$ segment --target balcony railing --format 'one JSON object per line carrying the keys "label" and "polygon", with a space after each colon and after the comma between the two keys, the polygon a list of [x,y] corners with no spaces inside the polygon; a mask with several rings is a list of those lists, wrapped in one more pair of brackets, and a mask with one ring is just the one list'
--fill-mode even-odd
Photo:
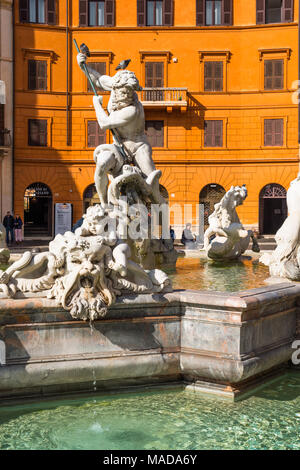
{"label": "balcony railing", "polygon": [[5,149],[11,146],[11,139],[10,130],[6,129],[0,129],[0,147],[1,149]]}
{"label": "balcony railing", "polygon": [[144,88],[139,94],[139,98],[143,105],[160,106],[187,106],[187,88]]}

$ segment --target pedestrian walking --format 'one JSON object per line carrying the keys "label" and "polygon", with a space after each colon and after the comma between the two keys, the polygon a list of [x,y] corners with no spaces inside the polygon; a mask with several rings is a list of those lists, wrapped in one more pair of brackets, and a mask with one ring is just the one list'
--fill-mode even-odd
{"label": "pedestrian walking", "polygon": [[14,241],[14,218],[9,211],[8,211],[6,215],[3,220],[3,224],[6,230],[6,242],[8,246],[10,242],[12,244]]}
{"label": "pedestrian walking", "polygon": [[18,214],[14,220],[14,230],[15,240],[17,244],[21,243],[23,240],[22,230],[23,222],[20,216]]}

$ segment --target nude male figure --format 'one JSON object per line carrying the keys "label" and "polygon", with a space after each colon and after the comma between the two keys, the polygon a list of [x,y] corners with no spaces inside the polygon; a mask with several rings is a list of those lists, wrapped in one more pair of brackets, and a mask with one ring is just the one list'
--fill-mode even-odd
{"label": "nude male figure", "polygon": [[[94,85],[100,88],[111,92],[108,107],[109,116],[107,115],[102,106],[102,96],[93,96],[93,102],[98,122],[101,129],[113,129],[118,133],[118,138],[126,147],[130,152],[133,157],[132,163],[140,169],[145,177],[152,181],[153,192],[157,203],[162,203],[162,198],[159,192],[159,179],[161,172],[156,169],[152,157],[152,149],[145,134],[145,122],[143,106],[139,101],[136,92],[141,89],[138,81],[134,73],[127,70],[118,71],[113,77],[101,75],[88,66],[87,67]],[[118,145],[114,137],[114,144],[104,144],[97,147],[94,152],[94,157],[96,164],[95,183],[100,200],[102,206],[107,204],[108,173],[116,177],[121,171],[123,165],[127,163],[124,158],[118,150]],[[84,70],[83,65],[86,60],[86,56],[80,52],[76,57],[80,68]]]}

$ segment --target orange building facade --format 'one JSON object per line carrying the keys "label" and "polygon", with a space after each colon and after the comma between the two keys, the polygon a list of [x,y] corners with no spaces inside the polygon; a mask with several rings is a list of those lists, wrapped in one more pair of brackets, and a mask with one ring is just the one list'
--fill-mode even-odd
{"label": "orange building facade", "polygon": [[[153,155],[156,166],[162,170],[161,183],[168,192],[170,203],[179,205],[203,203],[206,214],[212,210],[212,203],[233,185],[247,184],[248,196],[243,206],[239,208],[239,215],[245,226],[259,229],[261,233],[274,233],[286,216],[285,193],[298,171],[298,110],[292,93],[297,89],[298,67],[298,0],[281,1],[281,13],[275,7],[268,10],[268,0],[240,0],[213,2],[190,0],[166,0],[157,2],[116,0],[102,2],[74,1],[45,2],[46,11],[29,11],[30,1],[15,1],[15,74],[14,211],[24,217],[29,231],[37,223],[40,234],[53,235],[54,203],[72,203],[74,222],[81,217],[85,206],[93,195],[88,188],[93,182],[94,169],[93,146],[99,138],[111,143],[111,134],[88,137],[88,130],[98,133],[90,122],[96,120],[92,102],[93,93],[88,90],[87,80],[77,64],[73,39],[88,45],[91,52],[90,62],[99,63],[106,74],[112,75],[121,60],[131,58],[129,69],[135,72],[145,90],[139,95],[145,106],[146,127],[154,145]],[[194,208],[182,223],[190,221],[196,224]],[[104,92],[104,107],[108,100],[108,93]],[[175,226],[179,238],[182,225]]]}

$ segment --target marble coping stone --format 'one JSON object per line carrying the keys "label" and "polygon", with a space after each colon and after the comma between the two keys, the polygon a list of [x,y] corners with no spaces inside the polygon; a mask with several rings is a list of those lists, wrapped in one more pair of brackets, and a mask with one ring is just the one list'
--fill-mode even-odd
{"label": "marble coping stone", "polygon": [[292,343],[298,335],[300,286],[295,283],[288,282],[280,284],[232,293],[209,291],[177,290],[171,293],[161,294],[132,295],[120,298],[109,310],[106,317],[91,324],[75,320],[54,301],[40,296],[11,299],[0,298],[0,345],[5,345],[5,357],[0,367],[0,395],[2,399],[25,396],[41,396],[91,390],[91,385],[95,380],[97,390],[104,390],[161,383],[181,382],[195,389],[233,398],[241,396],[251,388],[261,384],[288,362],[292,354]]}

